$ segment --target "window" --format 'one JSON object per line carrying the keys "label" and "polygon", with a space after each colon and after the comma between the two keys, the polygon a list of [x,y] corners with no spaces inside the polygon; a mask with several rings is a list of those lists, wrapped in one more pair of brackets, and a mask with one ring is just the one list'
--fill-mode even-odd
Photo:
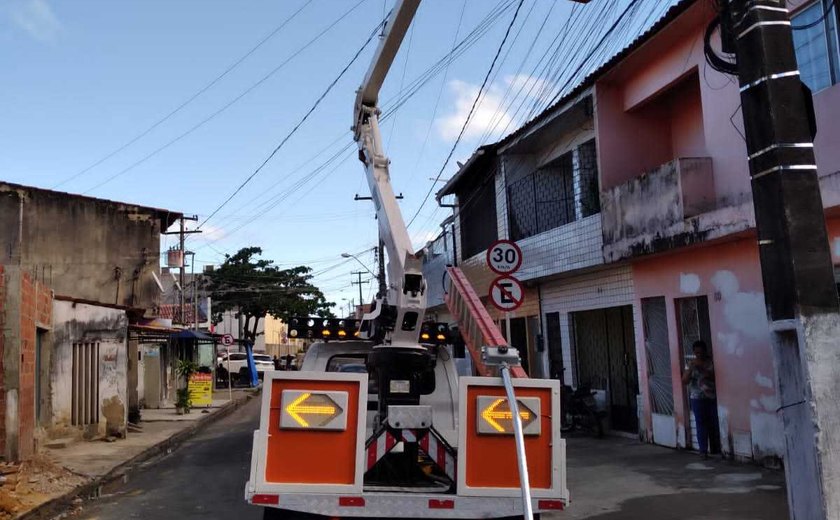
{"label": "window", "polygon": [[[359,355],[347,354],[345,355],[339,355],[331,357],[327,363],[326,372],[356,372],[358,367],[364,368],[366,365],[366,355],[362,354]],[[366,369],[362,371],[366,373]]]}
{"label": "window", "polygon": [[821,21],[832,0],[818,0],[806,8],[801,10],[792,18],[793,27],[808,27],[793,31],[793,37],[797,60],[800,70],[802,81],[814,92],[824,89],[840,81],[840,53],[838,53],[837,8],[832,4],[828,15]]}
{"label": "window", "polygon": [[459,210],[461,245],[463,249],[461,253],[462,258],[467,259],[486,250],[498,238],[496,206],[495,169],[491,169],[478,183],[468,187],[457,194]]}
{"label": "window", "polygon": [[648,386],[652,413],[660,415],[674,416],[673,384],[671,373],[671,357],[669,344],[666,305],[665,297],[655,297],[641,299],[643,326],[647,364]]}
{"label": "window", "polygon": [[72,376],[72,415],[71,420],[73,425],[84,425],[99,423],[99,343],[91,342],[73,343]]}
{"label": "window", "polygon": [[508,203],[511,238],[517,240],[536,235],[598,213],[600,209],[595,140],[593,139],[570,151],[532,173],[526,177],[511,184],[508,188]]}

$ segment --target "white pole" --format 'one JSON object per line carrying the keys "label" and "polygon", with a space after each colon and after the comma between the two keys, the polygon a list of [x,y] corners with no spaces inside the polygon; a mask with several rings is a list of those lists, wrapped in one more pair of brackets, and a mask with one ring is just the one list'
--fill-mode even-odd
{"label": "white pole", "polygon": [[230,347],[226,347],[227,357],[227,368],[229,397],[229,401],[232,401],[232,379],[230,369]]}
{"label": "white pole", "polygon": [[506,329],[506,336],[507,342],[509,346],[513,346],[512,343],[511,332],[510,311],[506,311],[505,313]]}
{"label": "white pole", "polygon": [[513,423],[522,496],[524,516],[525,520],[533,520],[533,513],[530,492],[530,487],[523,431],[519,409],[514,390],[507,363],[503,363],[500,368],[501,373],[506,392]]}

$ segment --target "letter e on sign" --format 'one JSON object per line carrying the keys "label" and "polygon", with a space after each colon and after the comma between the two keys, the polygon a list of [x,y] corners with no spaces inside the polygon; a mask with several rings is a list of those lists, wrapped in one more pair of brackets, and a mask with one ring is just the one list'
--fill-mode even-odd
{"label": "letter e on sign", "polygon": [[493,243],[487,250],[487,264],[490,269],[497,274],[504,275],[515,273],[521,266],[523,258],[522,252],[518,245],[514,242],[509,240],[500,240]]}
{"label": "letter e on sign", "polygon": [[508,276],[500,276],[491,283],[489,296],[492,304],[500,310],[505,312],[514,311],[522,305],[524,298],[524,290],[520,282],[515,278]]}

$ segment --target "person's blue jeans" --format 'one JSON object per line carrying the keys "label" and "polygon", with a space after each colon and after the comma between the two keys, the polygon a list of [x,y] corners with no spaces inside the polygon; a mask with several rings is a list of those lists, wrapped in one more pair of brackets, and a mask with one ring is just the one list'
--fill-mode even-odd
{"label": "person's blue jeans", "polygon": [[690,405],[695,418],[698,443],[698,447],[701,454],[708,454],[710,449],[712,454],[720,452],[720,441],[717,408],[716,400],[703,398],[697,399],[691,398]]}

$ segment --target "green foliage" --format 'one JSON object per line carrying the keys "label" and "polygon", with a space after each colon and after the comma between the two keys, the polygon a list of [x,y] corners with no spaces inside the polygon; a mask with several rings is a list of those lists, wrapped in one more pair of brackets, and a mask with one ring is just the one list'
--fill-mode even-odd
{"label": "green foliage", "polygon": [[188,388],[182,388],[177,390],[176,395],[176,402],[175,404],[177,408],[181,408],[186,409],[190,408],[192,403],[189,396],[189,392]]}
{"label": "green foliage", "polygon": [[233,255],[226,255],[226,260],[220,267],[207,275],[209,282],[208,287],[213,301],[214,321],[218,323],[226,311],[234,310],[245,319],[244,337],[254,343],[259,320],[269,314],[281,319],[287,319],[291,316],[303,316],[316,315],[324,317],[333,317],[330,308],[333,304],[326,302],[322,292],[311,283],[311,268],[304,266],[282,269],[273,265],[273,261],[257,258],[263,253],[260,247],[245,247]]}
{"label": "green foliage", "polygon": [[198,364],[190,360],[180,359],[177,364],[176,369],[177,374],[183,378],[185,383],[188,383],[189,379],[198,369]]}

